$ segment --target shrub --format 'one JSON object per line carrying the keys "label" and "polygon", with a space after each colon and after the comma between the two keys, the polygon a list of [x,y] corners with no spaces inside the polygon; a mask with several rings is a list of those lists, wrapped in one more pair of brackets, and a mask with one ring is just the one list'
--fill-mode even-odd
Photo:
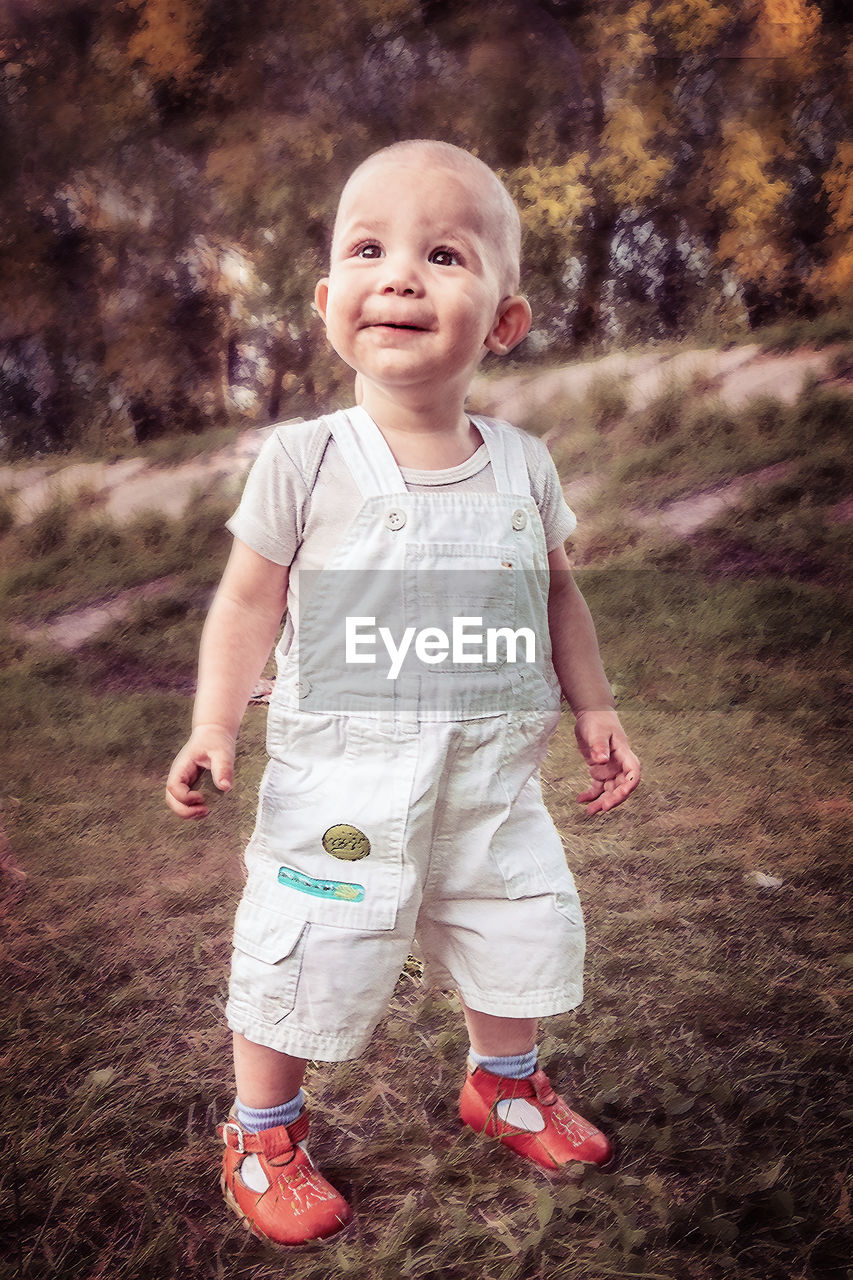
{"label": "shrub", "polygon": [[577,541],[578,557],[583,564],[602,564],[619,557],[630,551],[640,540],[641,532],[637,526],[618,518],[591,528],[585,536]]}
{"label": "shrub", "polygon": [[743,411],[743,423],[746,430],[763,438],[778,439],[789,416],[789,411],[780,401],[769,396],[760,396],[748,402]]}
{"label": "shrub", "polygon": [[776,352],[787,352],[804,345],[820,347],[853,340],[853,310],[845,309],[838,311],[830,311],[813,319],[793,317],[758,330],[751,336],[766,350]]}
{"label": "shrub", "polygon": [[688,410],[685,420],[685,426],[691,437],[698,446],[729,438],[738,439],[742,434],[741,423],[734,411],[718,400],[711,400],[697,403]]}
{"label": "shrub", "polygon": [[188,564],[193,561],[218,563],[220,571],[228,545],[228,535],[225,529],[225,522],[233,512],[233,503],[208,499],[191,501],[183,518],[172,526],[172,538],[178,540],[184,551],[184,563]]}
{"label": "shrub", "polygon": [[127,525],[125,531],[129,541],[137,545],[143,550],[149,552],[157,552],[167,545],[172,535],[171,522],[161,513],[153,511],[142,511]]}
{"label": "shrub", "polygon": [[675,435],[679,430],[685,418],[688,407],[688,394],[686,386],[676,383],[671,383],[654,399],[649,403],[638,419],[636,429],[638,438],[644,444],[656,444]]}
{"label": "shrub", "polygon": [[599,376],[591,383],[585,399],[585,404],[592,424],[600,429],[610,426],[625,416],[629,408],[629,402],[626,377],[612,374]]}
{"label": "shrub", "polygon": [[26,531],[26,542],[33,556],[43,556],[59,549],[67,540],[70,532],[73,515],[73,508],[67,499],[58,495],[33,518]]}
{"label": "shrub", "polygon": [[94,518],[79,520],[73,530],[69,532],[68,540],[72,549],[80,555],[93,559],[101,556],[110,551],[116,551],[122,546],[123,540],[122,531],[112,519],[101,515]]}
{"label": "shrub", "polygon": [[[737,588],[726,592],[719,590],[711,593],[697,613],[697,629],[701,630],[704,642],[719,642],[756,657],[781,657],[797,654],[812,654],[849,629],[849,610],[839,600],[835,592],[789,580],[768,578],[739,584]],[[720,607],[725,594],[726,608]]]}
{"label": "shrub", "polygon": [[817,385],[806,385],[795,404],[794,425],[801,448],[806,449],[832,439],[849,439],[853,431],[853,397],[842,391]]}
{"label": "shrub", "polygon": [[843,379],[853,379],[853,343],[849,343],[836,352],[831,359],[828,368],[829,377]]}
{"label": "shrub", "polygon": [[12,499],[7,493],[0,494],[0,538],[12,529],[15,523],[15,511]]}
{"label": "shrub", "polygon": [[186,461],[224,449],[233,444],[238,432],[236,426],[214,426],[201,432],[192,431],[174,432],[145,441],[143,445],[137,452],[143,454],[151,463],[165,467],[178,466]]}

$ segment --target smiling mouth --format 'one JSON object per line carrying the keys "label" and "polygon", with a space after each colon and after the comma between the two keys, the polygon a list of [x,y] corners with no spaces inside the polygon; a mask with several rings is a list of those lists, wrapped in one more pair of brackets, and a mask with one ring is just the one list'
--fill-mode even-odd
{"label": "smiling mouth", "polygon": [[423,332],[427,331],[426,327],[421,325],[396,322],[384,322],[380,321],[371,323],[364,327],[372,328],[387,329],[398,331],[406,331]]}

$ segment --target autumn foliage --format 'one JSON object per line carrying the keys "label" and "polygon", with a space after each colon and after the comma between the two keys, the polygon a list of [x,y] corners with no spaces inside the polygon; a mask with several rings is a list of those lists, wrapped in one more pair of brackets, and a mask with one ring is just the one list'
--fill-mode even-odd
{"label": "autumn foliage", "polygon": [[335,391],[338,376],[310,306],[314,280],[322,272],[336,194],[349,169],[370,151],[399,137],[438,136],[473,149],[500,171],[522,207],[525,226],[525,281],[537,321],[526,350],[565,356],[582,347],[688,334],[727,339],[771,319],[846,304],[853,293],[853,55],[842,6],[803,0],[609,0],[605,3],[505,0],[487,6],[441,0],[259,0],[251,5],[201,0],[6,0],[0,23],[0,449],[21,453],[82,443],[98,448],[176,430],[197,431],[235,414],[254,422],[299,412]]}

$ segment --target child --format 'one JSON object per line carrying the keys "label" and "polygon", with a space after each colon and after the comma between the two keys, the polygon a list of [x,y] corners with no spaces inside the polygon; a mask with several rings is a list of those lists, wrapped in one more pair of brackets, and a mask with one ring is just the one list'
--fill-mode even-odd
{"label": "child", "polygon": [[[520,223],[510,196],[487,165],[449,144],[420,140],[395,144],[366,160],[345,184],[335,223],[329,271],[314,295],[332,347],[357,374],[357,408],[273,432],[253,469],[231,528],[235,544],[204,629],[192,734],[172,765],[167,786],[168,805],[184,819],[207,815],[197,779],[208,768],[219,790],[231,789],[237,727],[287,611],[268,723],[269,762],[261,788],[257,824],[246,855],[248,880],[237,915],[227,1017],[234,1034],[237,1101],[225,1126],[222,1186],[228,1204],[263,1238],[290,1245],[331,1236],[350,1221],[351,1209],[314,1166],[305,1148],[309,1122],[301,1087],[307,1060],[337,1061],[359,1056],[385,1008],[415,936],[431,981],[458,989],[472,1047],[459,1107],[463,1122],[555,1175],[570,1162],[606,1163],[612,1153],[607,1139],[556,1095],[536,1062],[536,1019],[576,1007],[581,997],[584,925],[562,845],[542,803],[537,771],[559,715],[560,689],[576,717],[576,737],[592,779],[579,800],[594,814],[617,806],[638,785],[640,770],[615,713],[590,617],[571,576],[563,544],[575,523],[541,442],[505,424],[466,415],[463,407],[472,377],[486,351],[504,355],[526,336],[532,317],[518,289]],[[478,651],[476,624],[488,619],[510,625],[488,629]]]}

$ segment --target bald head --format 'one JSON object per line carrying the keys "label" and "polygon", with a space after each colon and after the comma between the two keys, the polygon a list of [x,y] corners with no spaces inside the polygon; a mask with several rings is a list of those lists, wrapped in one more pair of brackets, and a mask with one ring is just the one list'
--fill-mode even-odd
{"label": "bald head", "polygon": [[[475,195],[483,217],[488,226],[488,235],[505,294],[513,294],[518,290],[520,269],[521,225],[518,211],[508,191],[498,177],[483,161],[463,149],[442,141],[427,139],[413,139],[394,143],[370,156],[356,168],[343,190],[339,204],[339,215],[350,185],[372,167],[387,164],[419,168],[433,167],[454,173]],[[336,219],[335,236],[339,226]]]}

